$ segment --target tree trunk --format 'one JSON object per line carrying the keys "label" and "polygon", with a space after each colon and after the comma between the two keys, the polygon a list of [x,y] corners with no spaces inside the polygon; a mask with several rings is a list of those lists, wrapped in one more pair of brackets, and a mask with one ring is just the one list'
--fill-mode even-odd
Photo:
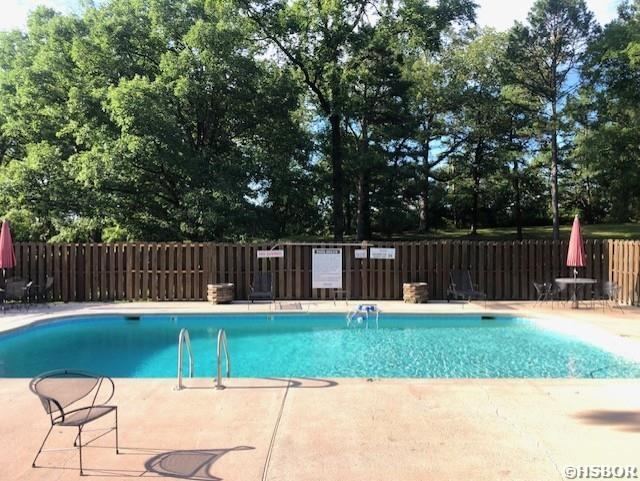
{"label": "tree trunk", "polygon": [[420,191],[419,210],[419,227],[418,231],[421,233],[426,233],[429,228],[429,187],[429,181],[431,170],[431,165],[429,159],[430,152],[431,126],[433,119],[433,115],[430,115],[425,129],[426,135],[426,140],[424,143],[422,155],[424,164],[423,168],[424,176],[422,180],[422,186]]}
{"label": "tree trunk", "polygon": [[515,219],[517,230],[517,240],[523,240],[522,217],[521,199],[520,182],[520,177],[518,164],[518,160],[514,158],[513,169],[513,183],[515,195]]}
{"label": "tree trunk", "polygon": [[364,169],[362,169],[359,174],[358,181],[358,198],[357,221],[356,235],[357,241],[361,241],[370,239],[370,206],[369,183],[369,173]]}
{"label": "tree trunk", "polygon": [[358,197],[356,234],[357,241],[361,241],[370,239],[370,203],[369,180],[370,176],[368,158],[368,126],[366,121],[362,121],[362,138],[359,151],[360,162],[358,178],[358,186],[357,191]]}
{"label": "tree trunk", "polygon": [[473,236],[477,235],[478,222],[479,200],[479,187],[480,181],[479,176],[475,168],[474,177],[473,204],[472,211],[472,223],[470,233]]}
{"label": "tree trunk", "polygon": [[480,169],[479,166],[481,165],[483,153],[483,143],[481,139],[477,144],[474,159],[473,173],[474,179],[473,199],[472,216],[472,222],[470,234],[473,236],[477,235],[479,212]]}
{"label": "tree trunk", "polygon": [[94,228],[96,229],[91,229],[90,236],[90,241],[96,243],[101,243],[102,241],[102,229],[100,228]]}
{"label": "tree trunk", "polygon": [[552,104],[552,123],[551,142],[552,146],[551,159],[551,198],[553,222],[553,240],[560,240],[559,225],[559,212],[558,189],[558,141],[557,137],[558,133],[557,120],[557,106],[554,101]]}
{"label": "tree trunk", "polygon": [[420,194],[419,207],[419,233],[427,233],[429,226],[429,196],[430,192],[429,179],[429,171],[427,171],[424,179],[422,183],[422,186]]}
{"label": "tree trunk", "polygon": [[333,218],[333,227],[334,241],[338,242],[343,240],[344,226],[343,187],[344,173],[343,175],[342,152],[342,141],[340,115],[334,113],[329,117],[331,128],[331,153],[332,175],[332,196]]}

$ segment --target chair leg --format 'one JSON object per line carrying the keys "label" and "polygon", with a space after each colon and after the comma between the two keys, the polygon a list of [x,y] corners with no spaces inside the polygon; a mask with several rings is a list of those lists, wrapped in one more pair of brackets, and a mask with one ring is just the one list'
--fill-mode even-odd
{"label": "chair leg", "polygon": [[535,306],[537,306],[548,300],[547,295],[544,293],[540,293],[542,294],[539,294],[534,305]]}
{"label": "chair leg", "polygon": [[623,314],[625,313],[622,306],[618,300],[617,297],[614,301],[614,306],[617,307],[618,307]]}
{"label": "chair leg", "polygon": [[117,408],[116,406],[115,413],[115,428],[116,448],[116,454],[119,454],[118,434],[118,413]]}
{"label": "chair leg", "polygon": [[79,444],[78,442],[79,452],[79,459],[80,471],[80,475],[83,476],[84,475],[83,471],[82,456],[82,451],[81,432],[82,427],[78,427],[78,436]]}
{"label": "chair leg", "polygon": [[53,428],[53,424],[52,426],[50,426],[49,430],[44,439],[32,463],[32,467],[36,468],[36,461],[44,446]]}

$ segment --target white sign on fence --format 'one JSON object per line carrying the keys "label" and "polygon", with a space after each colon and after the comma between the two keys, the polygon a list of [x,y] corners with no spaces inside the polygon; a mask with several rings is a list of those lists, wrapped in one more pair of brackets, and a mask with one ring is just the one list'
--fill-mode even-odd
{"label": "white sign on fence", "polygon": [[354,255],[356,259],[366,259],[367,257],[367,249],[355,249],[354,251]]}
{"label": "white sign on fence", "polygon": [[284,250],[280,249],[276,250],[276,249],[272,250],[258,250],[257,253],[257,258],[283,258],[284,256]]}
{"label": "white sign on fence", "polygon": [[327,249],[321,248],[314,248],[312,251],[312,288],[329,288],[342,289],[342,248],[331,248]]}
{"label": "white sign on fence", "polygon": [[386,259],[391,260],[395,259],[396,248],[375,248],[371,247],[370,250],[370,255],[371,259]]}

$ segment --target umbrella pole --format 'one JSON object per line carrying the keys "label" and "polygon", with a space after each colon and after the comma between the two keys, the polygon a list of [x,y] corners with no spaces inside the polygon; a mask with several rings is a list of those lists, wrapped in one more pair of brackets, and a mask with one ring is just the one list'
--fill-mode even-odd
{"label": "umbrella pole", "polygon": [[[5,295],[6,295],[4,291],[0,292],[0,309],[4,314],[5,310]],[[0,286],[1,289],[5,289],[6,285],[6,270],[4,267],[2,270],[2,276]]]}
{"label": "umbrella pole", "polygon": [[574,268],[573,274],[574,272],[573,295],[573,307],[578,310],[579,306],[579,305],[577,297],[577,281],[576,283],[577,277],[577,268]]}

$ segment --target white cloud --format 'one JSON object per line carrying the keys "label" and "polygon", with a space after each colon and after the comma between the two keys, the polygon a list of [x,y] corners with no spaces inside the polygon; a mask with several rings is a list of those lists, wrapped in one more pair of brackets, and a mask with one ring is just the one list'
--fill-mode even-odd
{"label": "white cloud", "polygon": [[[505,30],[511,27],[515,20],[525,21],[528,12],[534,3],[534,0],[475,0],[479,7],[477,11],[477,21],[482,26],[489,26],[501,30]],[[612,20],[617,15],[617,7],[623,0],[586,0],[588,8],[593,11],[598,22],[603,25]]]}

